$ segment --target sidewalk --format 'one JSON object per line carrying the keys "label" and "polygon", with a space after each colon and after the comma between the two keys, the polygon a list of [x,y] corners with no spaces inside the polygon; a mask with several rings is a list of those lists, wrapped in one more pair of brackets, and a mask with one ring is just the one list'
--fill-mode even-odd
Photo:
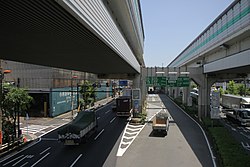
{"label": "sidewalk", "polygon": [[[72,111],[69,111],[65,113],[58,116],[52,118],[42,117],[35,117],[29,118],[28,123],[29,121],[29,125],[35,125],[48,126],[53,125],[55,128],[53,130],[64,125],[68,123],[72,120]],[[95,105],[88,109],[94,109],[94,110],[104,105],[105,105],[113,100],[113,98],[112,97],[108,97],[108,98],[100,100],[100,101],[95,102]],[[34,140],[39,137],[41,137],[42,136],[35,135],[31,133],[23,133],[24,137],[28,140],[26,141]],[[26,121],[24,117],[21,118],[20,122],[25,125],[26,123]],[[73,112],[73,117],[77,112],[76,108]],[[53,129],[49,130],[52,131],[52,130]]]}
{"label": "sidewalk", "polygon": [[[23,143],[30,142],[64,125],[68,123],[72,120],[72,112],[70,111],[52,118],[44,117],[30,117],[27,121],[25,117],[20,117],[20,126],[23,132],[22,134],[23,136]],[[109,97],[96,102],[95,101],[95,105],[89,109],[96,109],[105,105],[113,100],[115,98]],[[2,145],[0,149],[0,152],[4,152],[3,150],[9,145],[7,144],[3,145]],[[78,110],[74,110],[73,113],[74,116]],[[33,129],[33,131],[32,132],[32,128],[37,129],[36,134]]]}

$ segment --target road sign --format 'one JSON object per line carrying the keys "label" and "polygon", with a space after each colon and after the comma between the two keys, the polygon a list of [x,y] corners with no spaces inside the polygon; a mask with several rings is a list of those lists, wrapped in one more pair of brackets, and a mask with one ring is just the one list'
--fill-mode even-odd
{"label": "road sign", "polygon": [[157,79],[157,86],[166,86],[166,77],[158,76]]}
{"label": "road sign", "polygon": [[190,81],[189,77],[183,76],[181,76],[177,78],[177,81],[176,86],[179,87],[189,87]]}
{"label": "road sign", "polygon": [[155,77],[156,76],[149,76],[151,77],[146,77],[146,85],[149,86],[166,86],[167,84],[167,78],[163,76],[159,76]]}
{"label": "road sign", "polygon": [[146,77],[146,85],[151,86],[154,84],[154,77]]}
{"label": "road sign", "polygon": [[211,119],[218,119],[221,117],[219,116],[220,110],[219,111],[220,103],[220,92],[218,91],[212,91],[211,98],[210,103],[211,101],[210,110],[210,115]]}
{"label": "road sign", "polygon": [[167,80],[167,86],[170,87],[176,87],[177,81],[178,80]]}
{"label": "road sign", "polygon": [[164,86],[173,87],[189,87],[190,83],[190,78],[185,76],[176,77],[176,76],[165,77],[163,76],[159,76],[155,77],[146,77],[146,85],[149,86],[162,86],[166,87]]}
{"label": "road sign", "polygon": [[132,89],[132,100],[140,100],[141,98],[141,96],[140,89]]}

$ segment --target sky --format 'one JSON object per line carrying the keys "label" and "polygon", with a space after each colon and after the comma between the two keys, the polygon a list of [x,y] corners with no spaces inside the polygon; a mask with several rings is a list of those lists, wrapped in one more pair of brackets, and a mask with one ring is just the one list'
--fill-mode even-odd
{"label": "sky", "polygon": [[142,17],[145,37],[144,46],[144,60],[147,67],[161,66],[160,67],[169,65],[171,61],[172,61],[199,35],[234,1],[232,0],[140,0],[142,13]]}

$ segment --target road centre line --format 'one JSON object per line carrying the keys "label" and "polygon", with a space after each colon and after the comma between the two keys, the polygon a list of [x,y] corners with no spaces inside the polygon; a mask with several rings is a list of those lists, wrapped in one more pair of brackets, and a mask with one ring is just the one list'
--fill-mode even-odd
{"label": "road centre line", "polygon": [[47,154],[34,163],[31,167],[34,167],[36,165],[50,154],[51,153],[47,153]]}
{"label": "road centre line", "polygon": [[50,147],[48,147],[48,148],[41,152],[40,155],[44,153],[50,149],[52,148]]}
{"label": "road centre line", "polygon": [[[24,156],[25,155],[22,155],[12,160],[7,162],[8,163],[3,164],[3,166],[7,165],[12,162]],[[3,162],[2,160],[0,163]]]}
{"label": "road centre line", "polygon": [[102,129],[99,133],[94,139],[95,140],[103,133],[104,129]]}
{"label": "road centre line", "polygon": [[109,122],[111,123],[117,118],[115,117]]}
{"label": "road centre line", "polygon": [[80,158],[82,155],[81,153],[71,165],[70,167],[73,167]]}

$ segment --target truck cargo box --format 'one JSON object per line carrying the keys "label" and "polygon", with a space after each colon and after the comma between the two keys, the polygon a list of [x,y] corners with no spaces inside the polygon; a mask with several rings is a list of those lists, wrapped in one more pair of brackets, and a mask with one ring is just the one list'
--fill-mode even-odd
{"label": "truck cargo box", "polygon": [[91,131],[95,130],[95,129],[97,125],[96,115],[94,111],[80,111],[74,120],[65,126],[61,128],[58,132],[58,140],[64,142],[65,145],[72,145],[79,144],[84,137]]}
{"label": "truck cargo box", "polygon": [[168,116],[167,112],[159,112],[159,114],[158,112],[153,120],[153,122],[152,127],[153,131],[157,131],[165,133],[167,132],[169,124]]}
{"label": "truck cargo box", "polygon": [[117,98],[116,101],[116,108],[117,116],[130,116],[131,114],[131,97],[129,96],[121,96]]}

